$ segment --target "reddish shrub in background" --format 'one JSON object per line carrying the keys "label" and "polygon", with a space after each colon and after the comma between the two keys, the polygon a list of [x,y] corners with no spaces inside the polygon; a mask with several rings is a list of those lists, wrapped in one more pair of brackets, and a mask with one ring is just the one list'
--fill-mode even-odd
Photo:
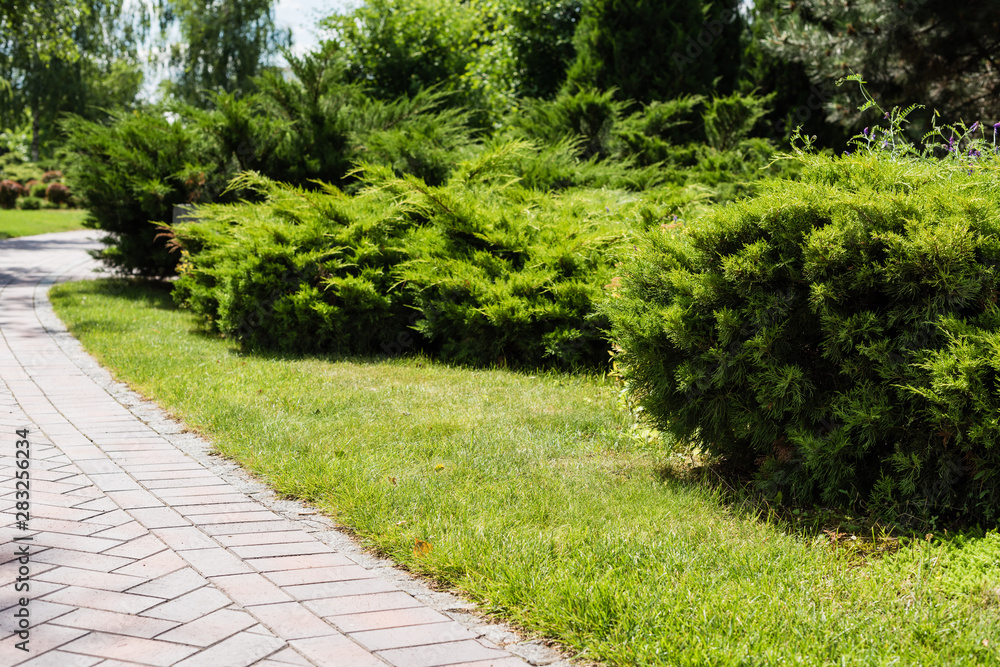
{"label": "reddish shrub in background", "polygon": [[23,187],[15,181],[9,180],[0,181],[0,208],[6,209],[10,209],[14,208],[18,197],[23,193]]}
{"label": "reddish shrub in background", "polygon": [[44,172],[42,179],[43,183],[49,183],[63,179],[63,172],[56,170]]}
{"label": "reddish shrub in background", "polygon": [[45,193],[46,199],[50,202],[56,204],[69,204],[70,196],[70,189],[66,186],[59,183],[52,183],[48,185]]}

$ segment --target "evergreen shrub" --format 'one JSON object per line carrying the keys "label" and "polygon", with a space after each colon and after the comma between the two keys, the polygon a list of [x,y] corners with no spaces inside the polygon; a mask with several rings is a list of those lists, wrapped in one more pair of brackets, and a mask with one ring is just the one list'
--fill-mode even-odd
{"label": "evergreen shrub", "polygon": [[331,187],[319,192],[278,184],[250,172],[239,179],[238,186],[258,190],[265,199],[261,203],[199,206],[196,221],[177,224],[173,230],[182,255],[173,298],[203,317],[212,328],[241,342],[246,348],[289,352],[378,353],[405,331],[412,312],[404,294],[393,288],[392,266],[406,255],[398,240],[412,222],[399,215],[391,198],[375,190],[350,198]]}
{"label": "evergreen shrub", "polygon": [[106,125],[72,117],[64,122],[69,151],[74,157],[71,174],[74,189],[88,204],[91,224],[109,233],[102,259],[122,272],[164,276],[174,273],[178,257],[167,248],[168,235],[156,226],[171,222],[175,205],[232,201],[254,193],[225,190],[225,184],[242,171],[253,170],[275,180],[315,189],[317,179],[346,188],[356,184],[353,167],[361,160],[390,166],[398,174],[414,174],[433,184],[442,183],[456,163],[471,155],[474,145],[467,123],[469,114],[445,106],[446,94],[439,90],[421,90],[412,97],[389,102],[365,97],[361,84],[344,82],[343,68],[327,51],[288,60],[295,78],[288,80],[275,73],[257,78],[257,93],[241,97],[229,93],[214,96],[209,111],[181,105],[113,115]]}
{"label": "evergreen shrub", "polygon": [[628,388],[659,428],[720,457],[733,469],[753,471],[764,488],[791,501],[832,503],[856,502],[903,517],[959,516],[987,520],[1000,519],[1000,170],[995,159],[971,150],[966,158],[949,162],[867,152],[838,159],[804,154],[802,180],[766,180],[756,197],[713,209],[700,219],[652,228],[622,268],[620,285],[605,306]]}
{"label": "evergreen shrub", "polygon": [[17,207],[22,210],[38,210],[42,208],[45,200],[31,196],[23,197],[17,200]]}
{"label": "evergreen shrub", "polygon": [[702,194],[674,188],[640,197],[623,191],[570,189],[556,197],[522,187],[511,174],[533,149],[521,143],[495,145],[478,158],[460,164],[446,183],[435,187],[414,176],[400,177],[386,165],[366,165],[358,172],[364,187],[351,197],[331,186],[316,192],[279,184],[247,173],[232,187],[261,190],[265,202],[198,207],[198,221],[174,225],[175,242],[183,249],[174,298],[200,314],[213,328],[251,348],[301,352],[392,354],[422,350],[461,364],[572,367],[607,363],[606,320],[595,311],[612,274],[611,249],[628,241],[634,230],[669,220],[672,213],[698,207]]}
{"label": "evergreen shrub", "polygon": [[160,276],[173,274],[177,259],[166,245],[167,239],[155,225],[172,221],[174,206],[207,200],[224,185],[220,165],[212,142],[192,126],[175,119],[171,120],[162,108],[143,112],[113,114],[108,124],[90,122],[78,117],[71,117],[63,123],[68,135],[67,149],[76,155],[70,175],[75,188],[83,197],[88,210],[87,225],[109,233],[104,242],[103,259],[121,272]]}
{"label": "evergreen shrub", "polygon": [[35,181],[30,181],[25,187],[28,191],[30,196],[35,197],[40,199],[45,198],[48,186],[46,184]]}

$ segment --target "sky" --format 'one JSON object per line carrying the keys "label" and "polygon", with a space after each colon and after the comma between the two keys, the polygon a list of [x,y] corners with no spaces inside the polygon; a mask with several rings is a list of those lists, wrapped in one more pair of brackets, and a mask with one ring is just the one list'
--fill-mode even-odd
{"label": "sky", "polygon": [[275,18],[278,26],[291,28],[293,33],[293,52],[298,55],[308,52],[318,45],[318,40],[315,30],[315,25],[319,19],[337,12],[341,12],[361,4],[360,0],[278,0],[275,6]]}

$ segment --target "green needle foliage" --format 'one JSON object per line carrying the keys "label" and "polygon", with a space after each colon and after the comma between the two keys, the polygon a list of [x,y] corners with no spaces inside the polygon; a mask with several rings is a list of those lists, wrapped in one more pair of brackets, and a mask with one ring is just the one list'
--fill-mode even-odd
{"label": "green needle foliage", "polygon": [[267,200],[261,204],[211,205],[198,208],[198,221],[174,226],[175,241],[183,250],[175,296],[222,332],[258,349],[395,354],[423,349],[463,364],[573,367],[607,362],[606,321],[595,312],[611,276],[611,250],[640,229],[696,205],[704,196],[694,189],[676,188],[641,198],[621,191],[569,190],[558,196],[527,189],[518,183],[517,171],[536,151],[524,142],[496,144],[474,160],[460,164],[446,184],[435,186],[413,176],[399,177],[387,166],[365,165],[358,173],[365,187],[353,197],[330,187],[312,193],[248,174],[232,183],[233,189],[257,189]]}
{"label": "green needle foliage", "polygon": [[805,169],[801,182],[773,181],[763,184],[757,197],[711,211],[695,223],[670,229],[654,228],[623,270],[623,288],[607,305],[631,390],[660,427],[725,458],[736,469],[753,470],[771,491],[799,501],[861,501],[871,508],[924,518],[937,515],[996,521],[1000,489],[1000,310],[997,305],[1000,252],[1000,171],[995,160],[938,162],[867,152],[841,159],[802,155]]}

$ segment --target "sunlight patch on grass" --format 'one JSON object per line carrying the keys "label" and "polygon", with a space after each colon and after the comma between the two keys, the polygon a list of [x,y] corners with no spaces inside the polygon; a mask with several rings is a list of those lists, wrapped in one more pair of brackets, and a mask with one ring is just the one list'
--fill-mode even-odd
{"label": "sunlight patch on grass", "polygon": [[78,209],[60,209],[27,211],[17,210],[0,210],[0,239],[49,233],[84,229],[83,222],[88,212]]}

